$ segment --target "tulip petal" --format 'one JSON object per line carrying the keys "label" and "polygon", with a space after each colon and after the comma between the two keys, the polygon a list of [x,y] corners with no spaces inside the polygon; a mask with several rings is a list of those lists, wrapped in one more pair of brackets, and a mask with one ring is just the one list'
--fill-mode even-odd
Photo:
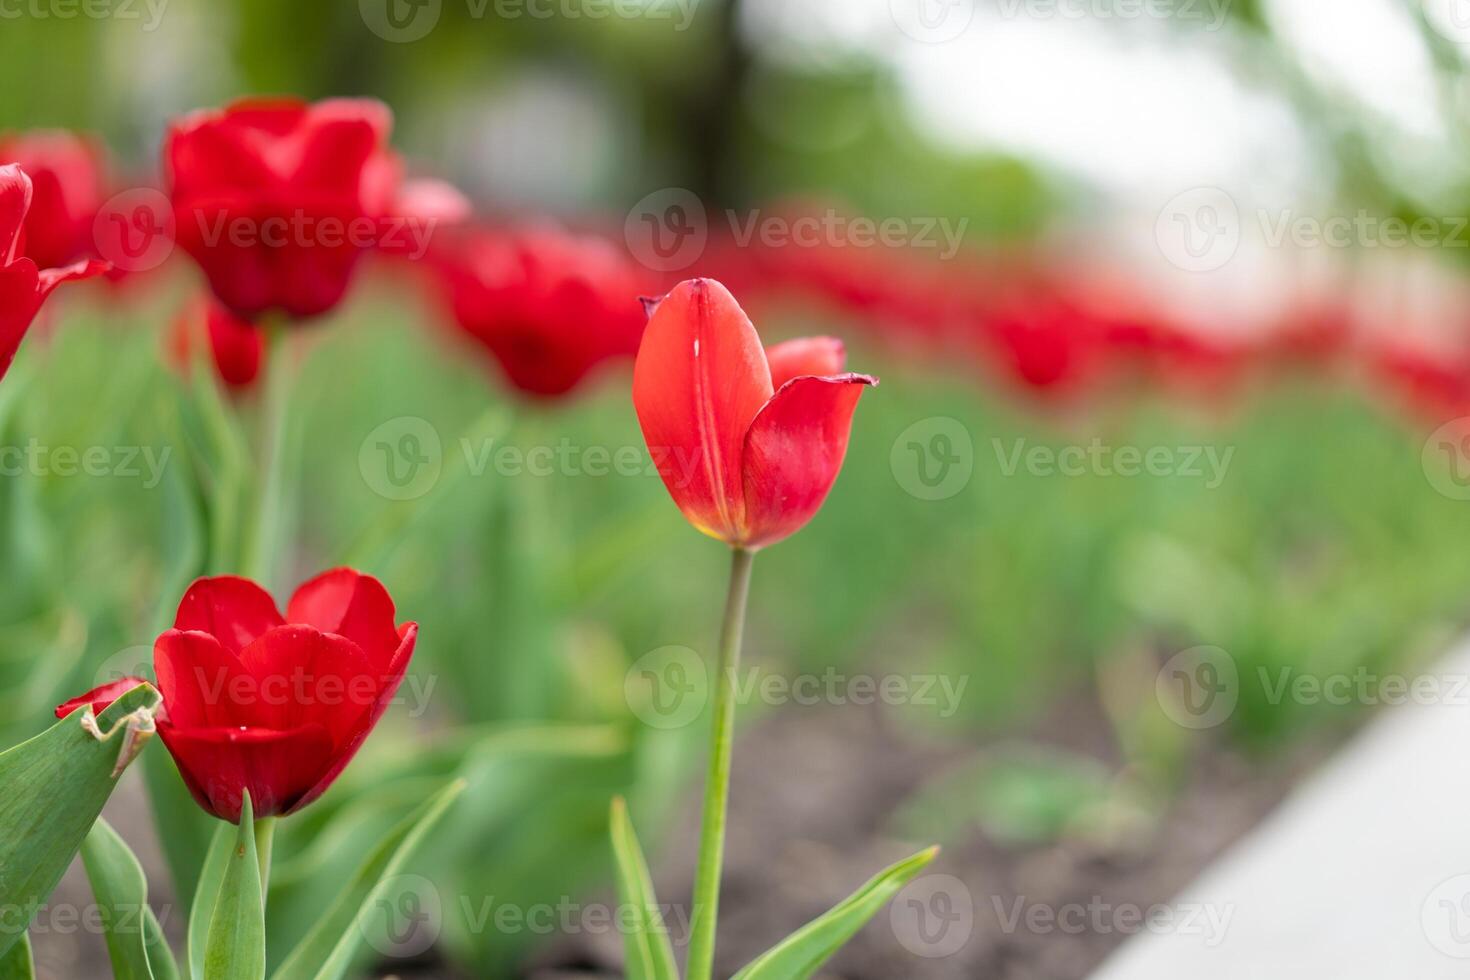
{"label": "tulip petal", "polygon": [[199,805],[219,818],[238,822],[245,789],[250,792],[256,818],[281,814],[297,806],[331,762],[333,747],[331,736],[318,723],[284,731],[249,728],[184,728],[170,722],[159,724],[159,733],[178,766],[180,773]]}
{"label": "tulip petal", "polygon": [[738,543],[753,549],[775,543],[803,527],[822,505],[841,468],[849,441],[852,415],[864,387],[876,384],[876,379],[857,373],[830,377],[798,377],[779,390],[752,423],[745,442],[742,467],[747,519],[745,538]]}
{"label": "tulip petal", "polygon": [[240,662],[253,681],[254,696],[249,703],[238,705],[237,723],[283,730],[302,726],[309,720],[321,724],[339,747],[351,741],[376,706],[383,679],[377,675],[366,654],[352,640],[305,625],[291,624],[269,630],[240,655]]}
{"label": "tulip petal", "polygon": [[272,597],[262,588],[250,580],[233,575],[197,579],[190,587],[180,602],[175,622],[175,629],[207,633],[216,638],[230,652],[238,655],[262,635],[284,623]]}
{"label": "tulip petal", "polygon": [[118,680],[101,685],[86,693],[73,698],[55,707],[55,717],[63,718],[79,709],[90,705],[94,715],[99,715],[119,697],[148,681],[137,677],[124,677]]}
{"label": "tulip petal", "polygon": [[739,537],[745,516],[740,463],[746,432],[772,393],[770,370],[754,327],[724,285],[708,278],[682,282],[659,303],[646,327],[635,366],[633,400],[645,439],[666,486],[687,519],[706,534],[732,541]]}
{"label": "tulip petal", "polygon": [[172,629],[159,636],[154,647],[154,668],[168,714],[173,723],[186,727],[228,727],[241,725],[241,700],[253,701],[255,685],[237,656],[208,633]]}
{"label": "tulip petal", "polygon": [[87,279],[105,273],[111,269],[111,263],[98,260],[83,260],[61,268],[45,269],[37,272],[39,296],[43,299],[60,284],[67,282]]}
{"label": "tulip petal", "polygon": [[40,307],[42,299],[38,284],[38,275],[35,265],[30,259],[22,257],[8,265],[0,265],[0,378],[6,373]]}
{"label": "tulip petal", "polygon": [[290,623],[308,624],[323,632],[345,636],[365,652],[376,669],[386,669],[400,643],[393,600],[379,580],[347,568],[338,568],[322,573],[299,587],[288,604],[287,618]]}
{"label": "tulip petal", "polygon": [[14,259],[24,221],[32,200],[32,184],[30,179],[18,165],[10,164],[0,167],[0,264],[7,264]]}
{"label": "tulip petal", "polygon": [[797,377],[806,376],[824,377],[837,375],[843,372],[846,359],[845,345],[840,339],[824,336],[788,340],[765,349],[774,388],[779,389],[787,382]]}
{"label": "tulip petal", "polygon": [[410,663],[416,644],[418,628],[417,623],[408,623],[400,630],[400,642],[390,661],[376,702],[364,722],[358,726],[346,744],[338,746],[331,766],[293,808],[292,812],[311,803],[325,791],[352,759],[394,697]]}

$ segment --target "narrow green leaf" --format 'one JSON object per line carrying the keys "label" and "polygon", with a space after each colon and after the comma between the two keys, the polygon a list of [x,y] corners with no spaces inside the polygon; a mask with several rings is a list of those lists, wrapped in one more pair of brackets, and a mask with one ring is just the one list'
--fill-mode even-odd
{"label": "narrow green leaf", "polygon": [[827,913],[809,923],[738,972],[733,980],[803,980],[810,977],[935,857],[939,849],[933,847],[887,868]]}
{"label": "narrow green leaf", "polygon": [[152,712],[161,700],[155,688],[143,684],[118,698],[104,713],[92,720],[89,708],[79,709],[43,733],[0,754],[0,866],[0,956],[7,952],[24,932],[36,910],[44,903],[72,860],[116,784],[116,775],[152,732]]}
{"label": "narrow green leaf", "polygon": [[28,935],[22,934],[18,942],[14,942],[6,954],[0,956],[0,980],[34,980],[35,975],[31,948]]}
{"label": "narrow green leaf", "polygon": [[149,907],[144,909],[144,939],[151,973],[154,980],[180,980],[180,972],[164,933],[162,926],[150,906]]}
{"label": "narrow green leaf", "polygon": [[377,913],[379,897],[387,880],[397,874],[412,853],[465,787],[464,780],[455,780],[397,825],[371,852],[344,889],[273,975],[272,980],[337,980],[346,973],[363,938],[368,918]]}
{"label": "narrow green leaf", "polygon": [[210,923],[224,877],[236,841],[237,829],[224,821],[215,821],[216,827],[194,891],[187,928],[187,952],[188,974],[193,980],[201,980],[204,976],[204,958]]}
{"label": "narrow green leaf", "polygon": [[[142,868],[125,842],[104,819],[99,818],[81,846],[81,857],[97,903],[115,980],[154,980],[154,976],[177,972],[166,944],[150,951],[148,931],[152,914],[147,903],[147,882]],[[160,960],[157,971],[150,964],[150,955]]]}
{"label": "narrow green leaf", "polygon": [[210,920],[204,953],[203,980],[263,980],[265,973],[264,909],[261,890],[260,871],[256,851],[252,805],[247,791],[244,795],[240,820]]}
{"label": "narrow green leaf", "polygon": [[647,865],[629,817],[626,803],[622,797],[615,797],[612,804],[610,830],[618,872],[618,889],[621,902],[632,910],[633,920],[630,928],[624,932],[625,972],[627,980],[678,980],[678,969]]}

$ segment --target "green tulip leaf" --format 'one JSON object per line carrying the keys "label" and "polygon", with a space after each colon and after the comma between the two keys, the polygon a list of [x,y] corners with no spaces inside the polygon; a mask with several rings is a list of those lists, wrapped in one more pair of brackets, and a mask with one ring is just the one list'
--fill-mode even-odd
{"label": "green tulip leaf", "polygon": [[[202,979],[207,980],[264,980],[266,958],[265,949],[264,908],[255,839],[252,806],[248,791],[244,795],[240,819],[209,920],[208,932],[204,947]],[[206,893],[202,887],[195,897]]]}
{"label": "green tulip leaf", "polygon": [[733,980],[803,980],[810,977],[854,935],[936,856],[938,848],[934,846],[884,870],[830,911],[808,924],[739,971]]}
{"label": "green tulip leaf", "polygon": [[0,884],[0,956],[4,955],[25,931],[32,916],[48,897],[76,854],[116,784],[117,777],[154,731],[153,714],[161,700],[157,690],[145,683],[126,693],[95,718],[90,707],[79,708],[39,735],[0,754]]}
{"label": "green tulip leaf", "polygon": [[23,933],[18,942],[13,942],[8,952],[0,957],[0,980],[34,980],[35,976],[31,947],[28,936]]}
{"label": "green tulip leaf", "polygon": [[150,968],[154,980],[180,980],[181,974],[168,943],[161,924],[150,907],[145,907],[143,912],[145,933],[144,940]]}
{"label": "green tulip leaf", "polygon": [[678,980],[679,975],[673,951],[645,858],[636,836],[623,798],[615,797],[612,804],[610,829],[618,873],[619,898],[625,907],[632,910],[633,920],[624,932],[625,972],[627,980]]}
{"label": "green tulip leaf", "polygon": [[104,819],[99,818],[82,844],[81,857],[97,903],[115,980],[159,980],[164,977],[177,977],[177,969],[166,944],[161,942],[161,932],[151,937],[149,932],[158,928],[147,903],[147,882],[141,866],[125,842]]}
{"label": "green tulip leaf", "polygon": [[404,864],[464,788],[464,780],[455,780],[403,820],[381,840],[348,882],[344,889],[273,975],[272,980],[337,980],[346,974],[366,933],[369,918],[379,913],[379,901],[390,879],[399,873]]}
{"label": "green tulip leaf", "polygon": [[204,976],[204,957],[210,922],[214,907],[237,836],[236,828],[225,822],[216,820],[214,833],[194,889],[187,929],[187,952],[188,974],[193,980],[201,980]]}

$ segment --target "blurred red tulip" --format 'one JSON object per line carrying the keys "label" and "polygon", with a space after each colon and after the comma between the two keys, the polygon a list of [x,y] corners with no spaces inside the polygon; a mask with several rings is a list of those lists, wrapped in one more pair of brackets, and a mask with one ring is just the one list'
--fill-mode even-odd
{"label": "blurred red tulip", "polygon": [[0,378],[6,373],[25,335],[46,297],[60,283],[96,275],[106,270],[106,263],[89,260],[61,268],[38,269],[37,263],[29,257],[19,254],[24,224],[32,199],[32,185],[28,176],[17,165],[0,166]]}
{"label": "blurred red tulip", "polygon": [[[314,578],[297,589],[283,619],[270,595],[251,581],[228,576],[195,581],[180,603],[174,627],[158,638],[153,659],[164,706],[157,718],[158,731],[198,804],[218,818],[237,823],[245,790],[249,790],[256,818],[294,812],[314,801],[345,768],[395,694],[414,651],[417,624],[395,625],[394,603],[377,579],[341,568]],[[128,679],[107,684],[56,709],[59,717],[88,703],[96,713],[139,681]]]}
{"label": "blurred red tulip", "polygon": [[383,222],[391,213],[401,175],[401,163],[387,146],[392,113],[377,101],[338,99],[309,104],[293,99],[240,101],[222,109],[198,111],[174,122],[165,144],[165,163],[180,245],[200,265],[218,299],[242,317],[253,319],[276,310],[298,319],[327,312],[343,298],[359,258],[385,236]]}
{"label": "blurred red tulip", "polygon": [[242,389],[251,387],[259,376],[262,366],[264,342],[262,332],[256,325],[240,318],[209,296],[201,296],[188,303],[176,318],[170,340],[170,352],[180,370],[186,374],[191,366],[196,345],[200,339],[207,339],[212,360],[221,380],[231,388]]}
{"label": "blurred red tulip", "polygon": [[436,250],[435,268],[441,276],[453,317],[466,333],[488,349],[515,388],[533,396],[554,397],[569,393],[602,363],[636,354],[645,316],[638,299],[647,283],[638,267],[611,244],[597,237],[573,235],[553,228],[539,227],[505,232],[482,229],[451,237],[447,247]]}
{"label": "blurred red tulip", "polygon": [[33,192],[31,207],[25,222],[22,252],[42,268],[57,267],[97,253],[91,238],[93,220],[103,201],[105,180],[102,150],[91,140],[66,130],[47,130],[13,134],[0,138],[0,162],[18,164],[32,180]]}
{"label": "blurred red tulip", "polygon": [[[803,527],[822,505],[842,466],[850,435],[851,418],[864,386],[877,384],[871,376],[839,372],[843,365],[842,346],[829,338],[776,346],[770,355],[762,349],[756,330],[726,287],[712,279],[693,279],[680,284],[656,305],[648,322],[635,364],[633,398],[643,434],[666,485],[679,508],[696,528],[733,546],[753,550],[778,542]],[[809,369],[823,370],[822,374],[792,374]]]}

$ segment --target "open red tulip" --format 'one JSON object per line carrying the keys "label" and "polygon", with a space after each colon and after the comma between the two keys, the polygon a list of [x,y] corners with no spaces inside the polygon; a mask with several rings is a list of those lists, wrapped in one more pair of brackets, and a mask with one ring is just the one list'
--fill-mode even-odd
{"label": "open red tulip", "polygon": [[[396,693],[415,648],[417,624],[396,625],[394,603],[379,581],[348,569],[334,569],[306,582],[294,593],[283,618],[269,594],[249,580],[229,576],[196,580],[180,602],[174,628],[158,637],[153,660],[164,708],[157,717],[158,732],[199,805],[221,819],[238,822],[244,791],[249,790],[256,818],[294,812],[318,798],[348,764]],[[85,704],[99,712],[138,680],[113,681],[56,709],[59,717]]]}
{"label": "open red tulip", "polygon": [[17,163],[30,177],[33,187],[32,203],[25,222],[24,254],[34,260],[39,268],[57,267],[97,253],[92,238],[93,220],[102,203],[105,183],[103,150],[92,140],[65,130],[39,130],[0,137],[0,163]]}
{"label": "open red tulip", "polygon": [[169,352],[181,372],[187,374],[197,346],[202,340],[207,342],[211,358],[221,380],[232,389],[241,390],[250,388],[258,378],[262,367],[264,340],[261,330],[255,325],[240,318],[206,294],[188,302],[175,320],[169,342]]}
{"label": "open red tulip", "polygon": [[577,236],[549,226],[510,230],[470,229],[446,237],[446,245],[436,251],[433,267],[441,279],[456,323],[495,358],[509,381],[521,392],[549,399],[567,394],[604,363],[636,354],[645,316],[636,301],[645,284],[636,265],[610,243],[592,236]]}
{"label": "open red tulip", "polygon": [[803,527],[819,510],[842,467],[849,439],[852,415],[864,387],[878,383],[871,376],[842,372],[845,358],[841,343],[828,337],[794,341],[763,350],[755,329],[726,287],[712,279],[694,279],[679,284],[653,308],[635,363],[633,398],[642,431],[665,484],[687,519],[699,530],[739,548],[754,550],[781,540]]}
{"label": "open red tulip", "polygon": [[296,99],[254,100],[190,114],[172,124],[165,143],[165,162],[179,245],[200,265],[219,301],[250,320],[273,310],[301,319],[327,312],[343,298],[360,257],[383,236],[382,222],[391,212],[401,175],[401,163],[387,146],[392,114],[385,105],[372,100],[332,99],[309,105]]}
{"label": "open red tulip", "polygon": [[22,248],[24,223],[32,202],[32,182],[18,165],[0,166],[0,378],[7,372],[26,333],[46,298],[62,282],[91,277],[107,270],[106,263],[88,260],[61,268],[39,268],[34,260],[24,254]]}

